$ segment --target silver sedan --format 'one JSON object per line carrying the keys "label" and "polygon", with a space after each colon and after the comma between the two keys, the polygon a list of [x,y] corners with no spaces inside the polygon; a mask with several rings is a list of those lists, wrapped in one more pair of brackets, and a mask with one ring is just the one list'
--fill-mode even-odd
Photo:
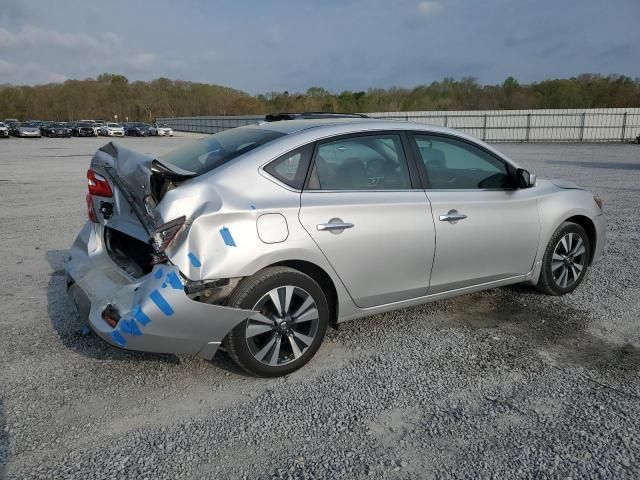
{"label": "silver sedan", "polygon": [[79,311],[98,335],[118,348],[199,356],[210,359],[222,345],[240,367],[257,376],[286,375],[308,362],[321,345],[328,325],[400,308],[515,283],[528,283],[553,296],[571,293],[583,280],[590,265],[603,257],[605,227],[601,200],[571,182],[539,179],[490,146],[455,130],[412,123],[355,118],[278,121],[224,131],[154,159],[111,142],[98,150],[91,162],[88,177],[87,211],[89,219],[73,245],[67,267],[69,293]]}

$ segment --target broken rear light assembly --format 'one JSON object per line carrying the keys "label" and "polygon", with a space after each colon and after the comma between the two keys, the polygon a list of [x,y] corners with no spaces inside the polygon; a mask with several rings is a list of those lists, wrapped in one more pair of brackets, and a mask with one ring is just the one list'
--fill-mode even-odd
{"label": "broken rear light assembly", "polygon": [[157,227],[153,234],[151,241],[152,245],[157,253],[162,253],[174,242],[178,234],[184,225],[187,217],[183,216],[178,218]]}
{"label": "broken rear light assembly", "polygon": [[105,178],[101,175],[91,169],[87,171],[88,186],[89,192],[92,195],[103,197],[113,197],[113,192],[109,184]]}

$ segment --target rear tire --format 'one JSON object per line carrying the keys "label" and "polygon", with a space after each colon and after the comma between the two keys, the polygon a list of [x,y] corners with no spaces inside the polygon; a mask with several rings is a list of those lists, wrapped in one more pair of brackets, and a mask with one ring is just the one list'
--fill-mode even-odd
{"label": "rear tire", "polygon": [[550,295],[558,296],[570,293],[581,284],[587,272],[591,251],[591,247],[587,233],[580,225],[570,222],[564,222],[553,234],[544,253],[540,275],[537,287],[542,291]]}
{"label": "rear tire", "polygon": [[312,278],[301,272],[287,267],[269,267],[242,281],[228,299],[228,307],[260,311],[234,328],[225,338],[225,345],[230,356],[239,367],[252,375],[262,377],[276,377],[286,375],[305,365],[316,353],[324,338],[329,319],[329,308],[327,300],[321,288]]}

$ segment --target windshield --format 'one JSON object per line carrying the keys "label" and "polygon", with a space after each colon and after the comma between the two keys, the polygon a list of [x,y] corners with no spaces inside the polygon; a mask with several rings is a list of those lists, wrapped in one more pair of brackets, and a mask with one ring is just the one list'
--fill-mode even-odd
{"label": "windshield", "polygon": [[34,128],[39,126],[39,124],[32,122],[24,122],[20,125],[23,127],[32,127]]}
{"label": "windshield", "polygon": [[284,133],[247,127],[241,127],[223,131],[172,151],[158,158],[162,162],[196,174],[202,174],[212,170],[230,161],[239,156],[265,144],[285,135]]}
{"label": "windshield", "polygon": [[121,125],[113,123],[108,123],[107,126],[109,128],[121,128]]}

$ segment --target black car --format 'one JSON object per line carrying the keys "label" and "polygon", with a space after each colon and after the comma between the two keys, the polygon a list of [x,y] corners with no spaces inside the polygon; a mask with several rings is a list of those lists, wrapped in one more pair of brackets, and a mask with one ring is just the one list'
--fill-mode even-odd
{"label": "black car", "polygon": [[70,126],[66,123],[60,122],[55,123],[48,123],[44,126],[41,129],[43,135],[49,137],[71,137],[71,130]]}
{"label": "black car", "polygon": [[125,135],[130,136],[150,136],[150,125],[142,122],[130,122],[124,124]]}
{"label": "black car", "polygon": [[96,129],[94,127],[93,123],[83,122],[78,122],[73,126],[72,131],[72,135],[80,137],[97,137]]}
{"label": "black car", "polygon": [[14,119],[4,120],[5,125],[7,125],[9,132],[10,135],[14,135],[14,137],[17,133],[17,129],[20,124],[20,122]]}

